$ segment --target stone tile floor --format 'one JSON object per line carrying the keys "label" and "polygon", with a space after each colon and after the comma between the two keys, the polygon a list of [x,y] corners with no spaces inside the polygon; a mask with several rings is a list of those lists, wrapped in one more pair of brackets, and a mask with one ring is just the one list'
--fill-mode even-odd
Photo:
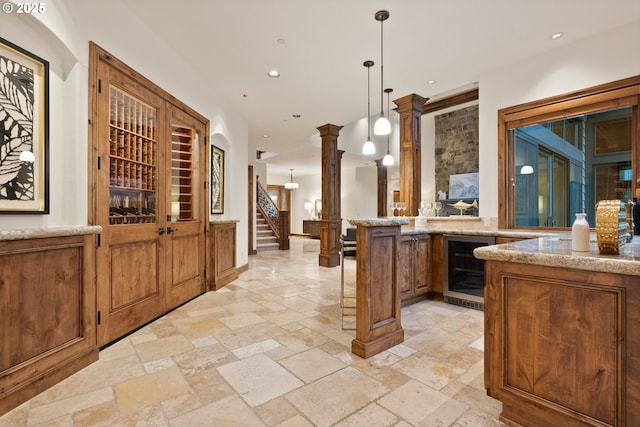
{"label": "stone tile floor", "polygon": [[[402,309],[405,343],[365,360],[352,354],[349,347],[355,331],[342,329],[340,302],[341,268],[318,268],[319,241],[292,237],[291,251],[268,251],[249,258],[249,270],[220,291],[206,293],[102,350],[98,361],[1,417],[0,427],[45,426],[280,426],[284,427],[325,426],[504,426],[498,419],[502,404],[486,395],[483,385],[483,312],[434,301],[424,301]],[[345,262],[345,284],[355,284],[355,260],[347,258]]]}

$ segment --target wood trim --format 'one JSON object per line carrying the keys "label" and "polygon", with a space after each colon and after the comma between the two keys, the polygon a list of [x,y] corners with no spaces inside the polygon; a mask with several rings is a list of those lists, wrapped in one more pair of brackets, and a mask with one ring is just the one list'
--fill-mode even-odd
{"label": "wood trim", "polygon": [[589,96],[609,93],[612,91],[636,86],[640,85],[640,75],[599,85],[572,92],[567,93],[513,106],[499,110],[508,116],[511,114],[521,112],[555,104],[565,102],[581,99]]}
{"label": "wood trim", "polygon": [[449,96],[430,101],[428,98],[424,104],[422,111],[422,115],[469,102],[474,101],[479,99],[479,88],[475,88]]}
{"label": "wood trim", "polygon": [[255,194],[255,178],[253,165],[249,165],[248,168],[248,217],[248,255],[253,255],[257,254],[257,250],[254,246],[254,235],[255,207],[254,200]]}

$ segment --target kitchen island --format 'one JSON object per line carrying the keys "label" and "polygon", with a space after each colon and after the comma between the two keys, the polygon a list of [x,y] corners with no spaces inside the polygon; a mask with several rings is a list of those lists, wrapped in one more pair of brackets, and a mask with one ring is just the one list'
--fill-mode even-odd
{"label": "kitchen island", "polygon": [[486,261],[485,313],[485,386],[489,395],[503,403],[502,421],[512,426],[631,426],[640,423],[640,336],[635,329],[640,319],[640,239],[636,239],[617,255],[600,255],[593,234],[589,252],[572,253],[570,235],[560,235],[478,248],[474,252],[475,256]]}

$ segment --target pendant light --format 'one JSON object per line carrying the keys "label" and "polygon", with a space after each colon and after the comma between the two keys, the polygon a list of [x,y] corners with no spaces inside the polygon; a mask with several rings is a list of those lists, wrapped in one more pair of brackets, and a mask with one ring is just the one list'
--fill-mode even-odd
{"label": "pendant light", "polygon": [[291,173],[290,180],[290,182],[284,184],[284,187],[287,189],[292,190],[296,190],[300,184],[293,182],[293,175],[292,173],[293,169],[290,169]]}
{"label": "pendant light", "polygon": [[[394,159],[390,154],[390,134],[388,134],[387,137],[387,152],[382,161],[383,165],[386,166],[390,166],[394,165]],[[387,114],[390,118],[390,107],[389,109],[390,104],[389,100],[390,94],[393,90],[394,89],[388,88],[383,91],[387,94]]]}
{"label": "pendant light", "polygon": [[375,13],[375,19],[381,23],[381,83],[380,87],[381,99],[381,106],[380,117],[376,121],[374,127],[374,135],[387,135],[391,133],[391,126],[389,120],[384,116],[383,105],[383,89],[384,85],[383,76],[383,67],[384,69],[383,60],[383,22],[389,18],[389,12],[385,10],[382,10]]}
{"label": "pendant light", "polygon": [[370,81],[370,68],[374,65],[374,61],[368,60],[363,63],[363,66],[367,68],[367,77],[368,92],[367,98],[368,102],[367,111],[367,139],[362,148],[362,154],[366,155],[370,155],[375,154],[376,151],[375,146],[371,140],[370,135]]}

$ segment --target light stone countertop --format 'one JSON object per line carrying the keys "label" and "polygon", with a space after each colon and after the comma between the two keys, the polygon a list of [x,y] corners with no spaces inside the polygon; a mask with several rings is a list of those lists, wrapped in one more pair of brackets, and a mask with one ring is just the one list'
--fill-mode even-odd
{"label": "light stone countertop", "polygon": [[349,219],[348,222],[354,226],[365,226],[363,227],[372,226],[386,226],[405,225],[409,224],[409,218],[398,218],[384,217],[382,218],[367,218],[353,219]]}
{"label": "light stone countertop", "polygon": [[65,226],[42,228],[13,229],[7,230],[0,230],[0,241],[20,240],[68,236],[92,234],[96,234],[102,232],[102,227],[98,226],[88,226]]}
{"label": "light stone countertop", "polygon": [[402,228],[402,235],[431,234],[451,234],[473,236],[490,236],[525,239],[532,239],[557,235],[559,233],[529,231],[496,229],[468,229],[460,228],[456,229],[420,227],[418,226],[407,226]]}
{"label": "light stone countertop", "polygon": [[529,264],[552,267],[569,268],[618,274],[640,276],[640,237],[636,236],[630,244],[625,245],[620,255],[605,255],[599,253],[595,233],[591,233],[590,246],[590,252],[571,252],[571,234],[565,234],[549,237],[544,237],[535,239],[476,248],[473,253],[477,258],[487,260]]}

